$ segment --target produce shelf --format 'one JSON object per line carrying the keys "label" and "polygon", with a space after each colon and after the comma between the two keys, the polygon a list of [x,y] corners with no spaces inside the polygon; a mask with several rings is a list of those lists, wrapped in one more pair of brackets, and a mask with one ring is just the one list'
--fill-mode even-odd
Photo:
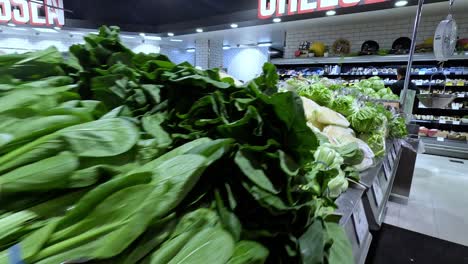
{"label": "produce shelf", "polygon": [[422,115],[426,115],[431,114],[429,115],[444,116],[461,116],[468,115],[468,108],[453,109],[447,108],[448,109],[430,108],[417,108],[417,110],[414,114]]}
{"label": "produce shelf", "polygon": [[447,121],[447,123],[443,124],[444,123],[439,123],[439,121],[424,120],[412,120],[411,123],[416,124],[427,127],[431,129],[435,129],[448,130],[458,132],[468,132],[468,124],[466,123],[454,124],[451,122]]}
{"label": "produce shelf", "polygon": [[[364,63],[387,62],[404,62],[408,60],[408,55],[388,55],[386,56],[368,56],[346,57],[338,57],[316,58],[306,58],[284,59],[274,59],[270,62],[277,65],[296,65],[319,64],[335,64],[358,63]],[[422,61],[436,61],[434,54],[415,54],[413,59],[415,62]],[[464,60],[468,59],[468,55],[455,55],[449,59],[452,60]]]}
{"label": "produce shelf", "polygon": [[444,139],[444,141],[440,141],[436,138],[428,137],[419,137],[424,142],[425,152],[427,154],[457,158],[464,159],[468,159],[468,144],[466,141],[452,140],[448,139]]}

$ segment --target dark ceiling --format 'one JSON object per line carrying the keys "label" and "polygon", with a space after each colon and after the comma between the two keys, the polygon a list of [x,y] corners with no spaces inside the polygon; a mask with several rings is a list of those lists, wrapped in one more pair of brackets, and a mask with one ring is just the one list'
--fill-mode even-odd
{"label": "dark ceiling", "polygon": [[[119,25],[122,30],[132,32],[162,33],[167,32],[173,32],[179,35],[194,33],[196,27],[201,27],[206,31],[222,30],[228,28],[231,23],[236,23],[241,27],[246,27],[271,23],[271,19],[262,20],[257,18],[258,0],[140,0],[64,0],[65,9],[72,11],[66,12],[67,26],[74,28],[96,28],[102,25]],[[339,15],[393,8],[395,0],[387,2],[339,9]],[[284,22],[305,19],[311,19],[325,16],[325,10],[311,13],[299,15],[287,16],[282,18]],[[447,0],[425,0],[426,4],[443,1],[447,3]],[[408,0],[409,5],[416,5],[419,0]]]}
{"label": "dark ceiling", "polygon": [[74,13],[67,13],[67,18],[102,23],[118,25],[124,24],[143,25],[152,25],[156,26],[200,19],[212,16],[228,14],[257,8],[257,0],[197,0],[193,1],[187,0],[64,0],[65,8],[72,11]]}

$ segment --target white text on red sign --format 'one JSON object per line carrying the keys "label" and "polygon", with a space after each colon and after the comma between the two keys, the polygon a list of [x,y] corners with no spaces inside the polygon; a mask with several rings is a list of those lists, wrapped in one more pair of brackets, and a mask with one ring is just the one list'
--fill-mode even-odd
{"label": "white text on red sign", "polygon": [[311,13],[317,11],[321,11],[354,6],[372,4],[386,2],[391,0],[290,0],[288,5],[286,0],[258,0],[258,17],[262,19],[266,19],[275,16],[293,15]]}
{"label": "white text on red sign", "polygon": [[65,19],[63,7],[63,0],[0,0],[0,23],[11,23],[20,25],[23,24],[28,24],[34,26],[55,26],[62,27],[65,23]]}

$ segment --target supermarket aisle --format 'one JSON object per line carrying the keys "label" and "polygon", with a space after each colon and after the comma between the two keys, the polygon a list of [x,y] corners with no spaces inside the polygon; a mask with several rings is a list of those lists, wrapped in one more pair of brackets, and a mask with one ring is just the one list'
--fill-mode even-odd
{"label": "supermarket aisle", "polygon": [[468,160],[462,160],[422,154],[418,156],[412,188],[408,205],[402,205],[389,202],[387,215],[385,219],[385,223],[452,242],[468,246]]}

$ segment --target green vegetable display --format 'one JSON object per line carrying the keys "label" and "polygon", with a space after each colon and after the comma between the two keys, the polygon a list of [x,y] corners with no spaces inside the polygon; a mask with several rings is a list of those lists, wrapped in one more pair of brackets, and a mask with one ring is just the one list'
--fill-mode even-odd
{"label": "green vegetable display", "polygon": [[[237,86],[232,78],[220,76],[218,70],[199,70],[187,63],[175,65],[167,57],[157,54],[136,54],[120,43],[117,28],[103,27],[98,35],[85,36],[86,44],[71,46],[69,59],[65,61],[55,49],[30,54],[0,56],[1,79],[6,80],[0,91],[0,177],[0,264],[10,263],[10,248],[16,245],[24,262],[46,264],[83,261],[91,263],[172,263],[224,263],[237,264],[260,263],[353,263],[351,247],[344,231],[331,216],[336,208],[334,200],[348,188],[347,169],[363,159],[357,145],[350,144],[341,146],[321,145],[314,133],[307,125],[301,98],[294,92],[278,93],[278,78],[274,65],[265,64],[261,76],[242,86]],[[324,90],[312,93],[324,101],[332,98],[332,92]]]}
{"label": "green vegetable display", "polygon": [[354,83],[348,87],[346,93],[341,93],[337,87],[342,87],[339,82],[333,82],[326,78],[322,78],[316,76],[306,79],[291,79],[287,81],[288,89],[292,91],[296,90],[299,94],[312,100],[322,106],[326,106],[346,117],[350,123],[352,129],[370,146],[376,157],[381,157],[386,153],[385,143],[386,139],[404,138],[407,134],[406,124],[403,118],[394,115],[388,110],[378,103],[368,102],[360,102],[363,97],[372,99],[399,100],[398,96],[392,93],[391,89],[385,87],[385,83],[377,76]]}

